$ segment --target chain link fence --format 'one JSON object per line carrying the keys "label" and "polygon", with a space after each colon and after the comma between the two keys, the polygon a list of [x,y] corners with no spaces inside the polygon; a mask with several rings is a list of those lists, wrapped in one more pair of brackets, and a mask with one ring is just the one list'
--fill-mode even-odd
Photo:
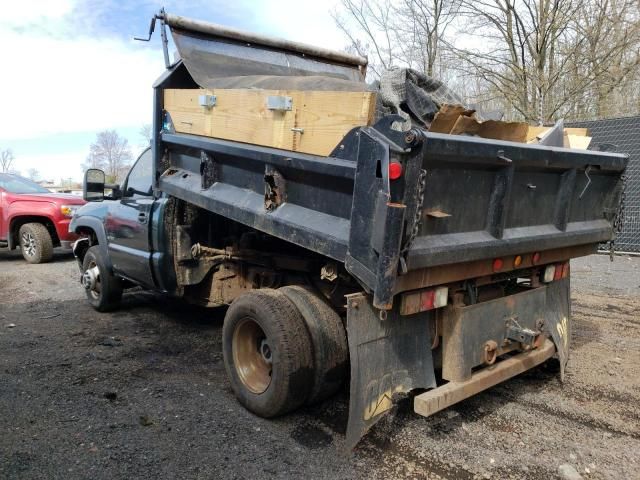
{"label": "chain link fence", "polygon": [[615,242],[615,250],[620,251],[640,253],[640,116],[634,117],[608,119],[571,123],[571,127],[584,127],[589,129],[589,134],[593,137],[590,148],[595,149],[602,144],[609,144],[615,146],[614,151],[630,155],[627,171],[624,217],[621,231],[617,236]]}

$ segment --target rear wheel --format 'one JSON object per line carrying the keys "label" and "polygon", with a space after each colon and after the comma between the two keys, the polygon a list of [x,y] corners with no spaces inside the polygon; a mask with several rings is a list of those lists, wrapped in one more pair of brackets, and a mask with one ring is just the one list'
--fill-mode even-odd
{"label": "rear wheel", "polygon": [[246,293],[235,300],[228,309],[223,325],[223,351],[226,370],[233,390],[240,403],[250,411],[262,417],[272,417],[286,413],[302,405],[308,398],[313,382],[313,357],[311,343],[302,317],[290,300],[281,292],[269,288]]}
{"label": "rear wheel", "polygon": [[19,232],[19,238],[21,251],[23,256],[26,261],[33,264],[44,263],[50,261],[53,256],[53,242],[50,234],[46,227],[40,223],[28,223],[21,226]]}
{"label": "rear wheel", "polygon": [[347,375],[348,367],[348,350],[346,333],[341,319],[335,310],[320,297],[309,290],[299,286],[287,286],[280,289],[296,306],[302,315],[311,338],[315,366],[313,387],[307,403],[311,404],[319,402],[335,394],[342,385]]}
{"label": "rear wheel", "polygon": [[84,287],[89,303],[97,310],[103,312],[111,310],[118,306],[122,296],[123,289],[121,280],[111,274],[99,246],[96,245],[89,248],[84,257],[83,262],[81,282]]}

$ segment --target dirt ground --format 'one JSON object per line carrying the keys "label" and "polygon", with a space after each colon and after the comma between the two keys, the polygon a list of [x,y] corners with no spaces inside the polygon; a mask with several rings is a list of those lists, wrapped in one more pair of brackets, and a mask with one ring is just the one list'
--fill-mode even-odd
{"label": "dirt ground", "polygon": [[0,251],[0,479],[177,479],[346,478],[541,479],[558,478],[559,465],[571,464],[585,479],[640,479],[640,258],[618,257],[613,264],[603,255],[572,262],[574,339],[566,383],[561,385],[553,365],[544,365],[427,419],[415,415],[407,399],[372,430],[352,453],[344,449],[348,391],[320,405],[271,421],[255,417],[237,404],[225,376],[220,342],[223,311],[198,309],[145,292],[126,294],[124,307],[112,314],[96,314],[85,301],[75,260],[67,253],[57,253],[53,264],[28,266],[17,252]]}

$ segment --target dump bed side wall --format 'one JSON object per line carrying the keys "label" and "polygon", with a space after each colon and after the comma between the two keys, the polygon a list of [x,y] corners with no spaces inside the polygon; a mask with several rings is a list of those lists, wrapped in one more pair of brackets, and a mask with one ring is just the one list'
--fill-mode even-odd
{"label": "dump bed side wall", "polygon": [[409,270],[511,254],[530,252],[605,241],[612,236],[611,222],[617,210],[622,185],[619,179],[627,161],[623,155],[518,144],[465,137],[456,137],[426,133],[420,164],[426,172],[425,192],[419,233],[413,242],[407,260]]}
{"label": "dump bed side wall", "polygon": [[354,171],[354,163],[337,159],[331,159],[209,138],[190,135],[164,133],[162,137],[163,155],[160,168],[159,187],[164,192],[208,210],[342,262],[347,249]]}

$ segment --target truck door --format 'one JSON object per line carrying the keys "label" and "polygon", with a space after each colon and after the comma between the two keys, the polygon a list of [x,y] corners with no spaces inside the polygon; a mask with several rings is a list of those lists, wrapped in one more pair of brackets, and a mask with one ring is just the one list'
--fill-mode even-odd
{"label": "truck door", "polygon": [[105,228],[109,241],[109,250],[114,270],[126,277],[147,286],[153,287],[154,283],[151,271],[151,263],[150,222],[154,201],[152,189],[152,159],[151,150],[147,149],[141,154],[130,171],[123,185],[123,198],[109,209],[109,214],[105,222]]}

